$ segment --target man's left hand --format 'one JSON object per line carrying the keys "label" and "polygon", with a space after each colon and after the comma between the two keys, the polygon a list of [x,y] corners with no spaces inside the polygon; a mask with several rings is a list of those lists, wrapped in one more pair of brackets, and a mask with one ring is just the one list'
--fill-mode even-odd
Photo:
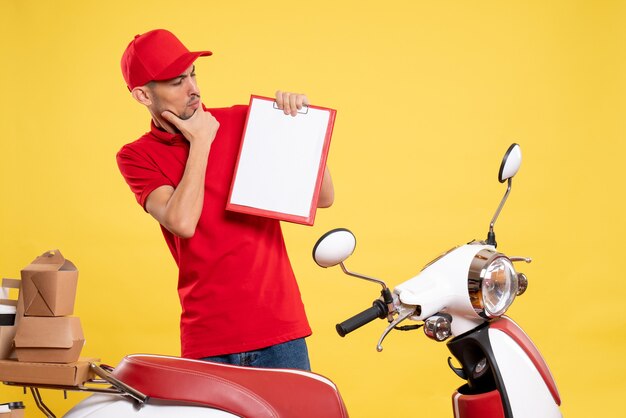
{"label": "man's left hand", "polygon": [[279,91],[276,92],[276,99],[277,107],[283,111],[285,115],[296,116],[299,110],[304,106],[309,104],[307,96],[303,94],[294,93],[286,92]]}

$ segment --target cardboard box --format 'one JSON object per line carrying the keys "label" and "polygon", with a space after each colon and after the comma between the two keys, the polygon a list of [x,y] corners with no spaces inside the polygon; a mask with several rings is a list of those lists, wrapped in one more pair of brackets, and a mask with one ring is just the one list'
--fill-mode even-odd
{"label": "cardboard box", "polygon": [[9,412],[0,413],[0,418],[23,418],[25,417],[24,413],[25,409],[14,409]]}
{"label": "cardboard box", "polygon": [[24,418],[24,414],[25,408],[23,402],[19,401],[20,402],[12,402],[8,403],[0,404],[0,418]]}
{"label": "cardboard box", "polygon": [[0,360],[0,381],[16,383],[65,386],[78,386],[95,377],[89,366],[89,362],[96,362],[100,359],[92,358],[81,358],[79,361],[66,364],[42,363],[19,362],[14,360]]}
{"label": "cardboard box", "polygon": [[64,316],[73,314],[78,277],[78,270],[71,261],[65,259],[59,250],[50,250],[38,257],[30,264],[21,271],[22,283],[22,294],[24,301],[24,315],[29,316]]}
{"label": "cardboard box", "polygon": [[20,296],[17,300],[8,299],[8,289],[13,288],[19,289],[21,284],[20,280],[4,278],[6,279],[2,279],[2,289],[5,289],[0,295],[0,307],[3,307],[2,312],[11,312],[15,310],[16,314],[15,321],[13,326],[0,326],[0,359],[15,358],[15,355],[13,342],[16,332],[18,323],[22,317],[23,311],[23,302]]}
{"label": "cardboard box", "polygon": [[70,363],[78,360],[85,341],[79,317],[30,317],[24,316],[20,321],[14,340],[16,354],[18,361],[49,363]]}
{"label": "cardboard box", "polygon": [[14,348],[13,343],[14,338],[16,333],[16,326],[0,326],[0,359],[5,359],[10,358],[13,353]]}
{"label": "cardboard box", "polygon": [[23,418],[25,417],[24,413],[24,409],[15,409],[8,412],[0,412],[0,418]]}

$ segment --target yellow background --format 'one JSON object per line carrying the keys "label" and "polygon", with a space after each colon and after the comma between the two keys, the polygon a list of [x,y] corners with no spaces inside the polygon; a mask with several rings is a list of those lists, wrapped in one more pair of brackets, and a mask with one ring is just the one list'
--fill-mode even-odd
{"label": "yellow background", "polygon": [[[215,107],[247,102],[250,94],[272,95],[276,89],[306,92],[313,103],[338,109],[329,161],[337,193],[334,207],[318,212],[315,227],[284,225],[285,234],[314,333],[308,341],[314,370],[335,380],[353,417],[450,416],[450,394],[462,382],[446,367],[447,348],[424,337],[422,332],[390,334],[380,355],[374,348],[385,324],[379,321],[341,340],[333,325],[371,304],[379,287],[342,275],[338,269],[322,270],[311,261],[311,248],[320,234],[333,227],[349,227],[357,236],[358,246],[348,268],[385,279],[392,287],[416,274],[427,261],[451,246],[486,236],[488,224],[505,189],[495,178],[501,158],[511,141],[521,143],[524,160],[508,203],[496,225],[499,249],[511,255],[533,256],[533,263],[519,268],[529,276],[529,291],[508,311],[539,346],[557,380],[566,417],[617,416],[626,387],[623,356],[626,343],[624,252],[624,177],[626,3],[618,1],[264,1],[0,1],[0,145],[0,275],[18,278],[20,269],[45,250],[57,248],[81,270],[75,314],[80,317],[88,341],[83,352],[114,366],[127,352],[179,354],[176,269],[156,224],[137,204],[115,166],[115,151],[148,129],[148,112],[131,99],[119,71],[120,54],[134,35],[160,26],[174,31],[190,49],[211,49],[215,56],[197,61],[197,71],[205,105]],[[70,408],[82,395],[47,391],[43,396],[58,416]],[[1,386],[0,402],[26,400],[29,416],[39,416],[31,399],[16,388]]]}

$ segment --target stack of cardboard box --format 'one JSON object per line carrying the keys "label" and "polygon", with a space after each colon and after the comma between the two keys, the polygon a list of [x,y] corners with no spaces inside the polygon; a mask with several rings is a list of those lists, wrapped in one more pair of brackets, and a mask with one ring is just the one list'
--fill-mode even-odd
{"label": "stack of cardboard box", "polygon": [[38,257],[21,271],[21,288],[18,299],[14,330],[14,343],[10,354],[4,356],[5,360],[0,360],[0,380],[21,383],[63,385],[73,386],[81,384],[90,377],[88,361],[78,361],[85,341],[79,318],[73,316],[78,277],[78,270],[71,261],[65,259],[59,250],[50,250]]}
{"label": "stack of cardboard box", "polygon": [[85,341],[79,318],[69,316],[73,314],[78,278],[78,270],[71,261],[65,259],[58,250],[45,252],[21,271],[22,281],[22,292],[24,303],[24,317],[19,320],[15,341],[15,348],[18,361],[49,363],[68,363],[77,361]]}

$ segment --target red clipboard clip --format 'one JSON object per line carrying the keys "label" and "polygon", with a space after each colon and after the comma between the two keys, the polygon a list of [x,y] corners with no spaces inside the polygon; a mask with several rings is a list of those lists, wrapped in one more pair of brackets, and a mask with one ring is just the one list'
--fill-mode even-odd
{"label": "red clipboard clip", "polygon": [[[297,114],[308,114],[309,109],[309,105],[305,104],[304,104],[302,108],[303,109],[298,110]],[[283,110],[279,108],[276,101],[274,100],[273,104],[273,108],[277,110]]]}

